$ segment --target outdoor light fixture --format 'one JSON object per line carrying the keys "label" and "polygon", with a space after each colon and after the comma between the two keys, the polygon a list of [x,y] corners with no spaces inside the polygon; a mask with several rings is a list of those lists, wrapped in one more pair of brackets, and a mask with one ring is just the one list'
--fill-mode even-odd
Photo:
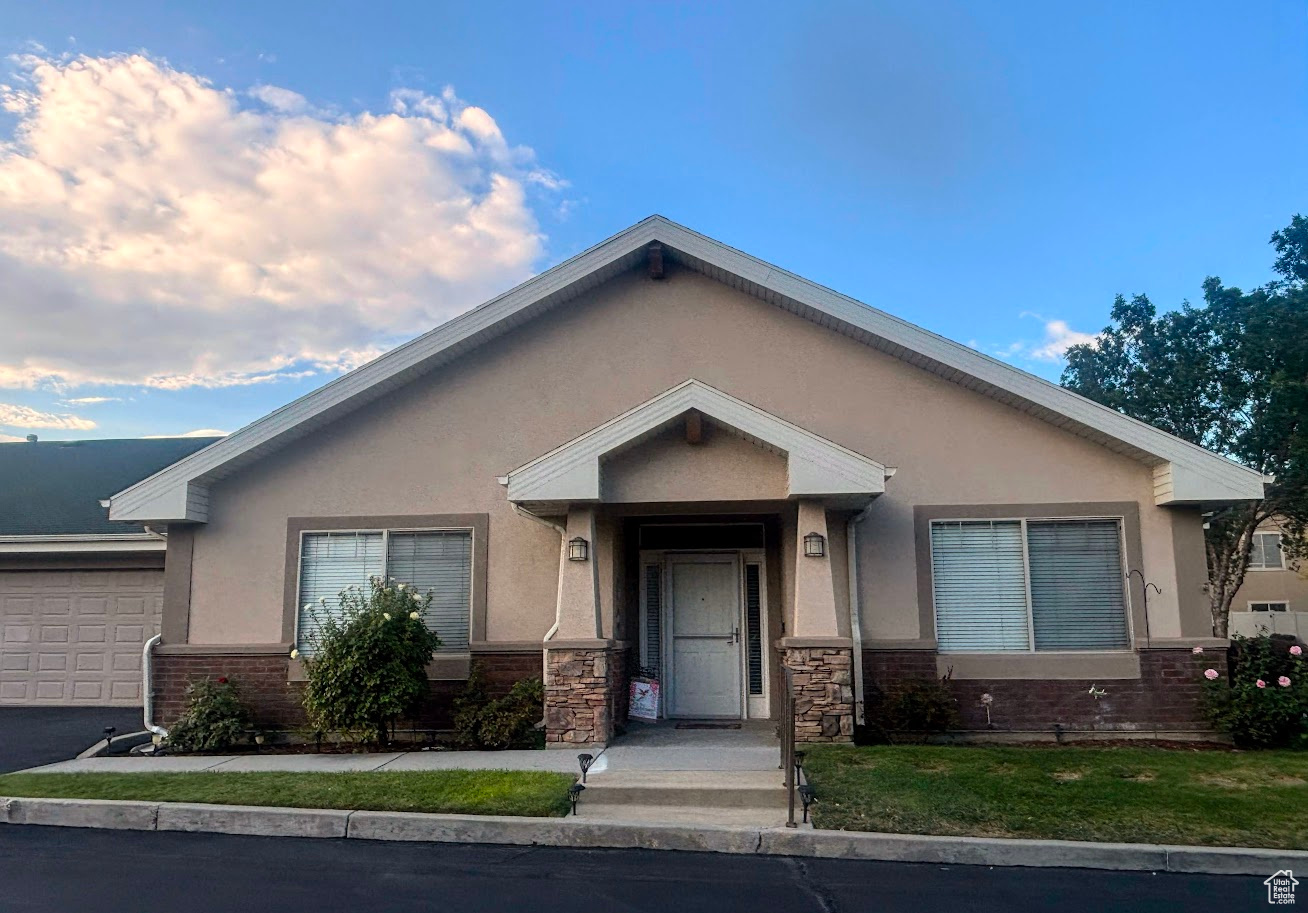
{"label": "outdoor light fixture", "polygon": [[580,783],[574,783],[569,789],[569,797],[572,809],[572,814],[576,817],[577,808],[577,804],[580,794],[584,791],[586,787]]}
{"label": "outdoor light fixture", "polygon": [[794,763],[797,779],[803,778],[802,777],[803,764],[805,756],[805,751],[794,751]]}
{"label": "outdoor light fixture", "polygon": [[581,753],[577,757],[582,774],[582,783],[586,783],[586,776],[588,770],[594,762],[594,756],[588,753]]}
{"label": "outdoor light fixture", "polygon": [[805,557],[816,558],[821,558],[826,556],[826,540],[824,536],[816,532],[811,532],[803,538],[804,550]]}
{"label": "outdoor light fixture", "polygon": [[571,561],[584,561],[588,560],[589,544],[586,539],[579,537],[575,537],[568,542],[568,559]]}
{"label": "outdoor light fixture", "polygon": [[798,787],[798,793],[802,801],[803,813],[803,822],[807,824],[808,820],[810,806],[816,801],[816,794],[813,787],[808,784]]}
{"label": "outdoor light fixture", "polygon": [[103,733],[105,737],[106,749],[107,749],[112,745],[113,739],[117,731],[116,727],[112,726],[103,728]]}

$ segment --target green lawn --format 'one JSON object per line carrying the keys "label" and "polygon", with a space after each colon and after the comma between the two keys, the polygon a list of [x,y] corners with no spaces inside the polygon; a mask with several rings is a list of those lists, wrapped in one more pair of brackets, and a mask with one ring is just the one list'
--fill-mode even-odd
{"label": "green lawn", "polygon": [[567,792],[574,779],[571,775],[539,771],[443,770],[411,772],[255,773],[134,773],[12,774],[0,776],[0,796],[117,799],[265,806],[532,816],[563,816],[568,808]]}
{"label": "green lawn", "polygon": [[804,766],[818,795],[814,823],[823,828],[904,833],[1308,849],[1308,752],[1265,752],[1193,751],[1138,748],[903,746],[866,747],[810,746]]}

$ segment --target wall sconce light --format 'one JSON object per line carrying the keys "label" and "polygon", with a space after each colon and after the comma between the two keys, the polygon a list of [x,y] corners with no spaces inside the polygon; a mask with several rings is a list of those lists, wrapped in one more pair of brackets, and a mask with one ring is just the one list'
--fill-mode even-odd
{"label": "wall sconce light", "polygon": [[804,550],[804,556],[812,558],[821,558],[826,556],[826,540],[824,536],[816,532],[811,532],[805,536],[803,540]]}
{"label": "wall sconce light", "polygon": [[568,542],[567,556],[570,561],[584,561],[588,560],[589,544],[583,537],[575,537]]}

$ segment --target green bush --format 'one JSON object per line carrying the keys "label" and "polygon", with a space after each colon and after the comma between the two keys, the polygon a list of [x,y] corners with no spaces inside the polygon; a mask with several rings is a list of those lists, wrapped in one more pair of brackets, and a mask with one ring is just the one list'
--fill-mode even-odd
{"label": "green bush", "polygon": [[870,694],[866,705],[868,722],[863,740],[868,744],[876,744],[881,733],[939,733],[959,726],[959,717],[956,700],[943,680],[911,680],[896,683],[884,691],[877,690]]}
{"label": "green bush", "polygon": [[541,679],[534,678],[517,681],[507,695],[496,699],[491,698],[486,688],[483,674],[480,664],[474,664],[463,694],[455,702],[454,728],[456,741],[461,747],[498,750],[519,747],[532,747],[534,730],[543,715],[544,688]]}
{"label": "green bush", "polygon": [[186,690],[187,708],[181,717],[168,732],[166,743],[168,747],[182,751],[221,751],[229,748],[239,740],[249,725],[249,711],[240,699],[237,688],[224,676],[216,680],[204,679],[193,681]]}
{"label": "green bush", "polygon": [[429,693],[427,667],[441,641],[423,620],[432,598],[381,578],[372,578],[367,593],[353,586],[340,594],[341,611],[320,617],[318,630],[307,645],[311,654],[303,659],[307,680],[302,700],[311,726],[321,733],[335,732],[352,741],[370,741],[380,748],[387,746],[396,720],[414,713]]}
{"label": "green bush", "polygon": [[1284,639],[1265,635],[1249,638],[1238,636],[1232,638],[1229,676],[1223,677],[1214,669],[1205,670],[1205,710],[1214,726],[1230,735],[1237,747],[1259,749],[1265,748],[1308,747],[1308,659],[1301,648]]}

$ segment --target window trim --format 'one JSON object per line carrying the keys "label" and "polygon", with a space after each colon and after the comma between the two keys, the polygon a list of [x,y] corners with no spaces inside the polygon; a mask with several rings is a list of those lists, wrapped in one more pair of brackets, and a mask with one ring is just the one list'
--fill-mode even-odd
{"label": "window trim", "polygon": [[[285,555],[282,630],[282,641],[293,645],[297,643],[303,533],[378,532],[411,532],[468,530],[472,535],[472,563],[470,587],[469,628],[469,644],[485,640],[487,595],[489,515],[484,513],[470,514],[297,517],[288,518]],[[439,659],[466,655],[466,651],[437,653]]]}
{"label": "window trim", "polygon": [[[1128,565],[1127,517],[1123,514],[1036,516],[933,516],[926,519],[926,538],[928,546],[927,565],[929,575],[933,634],[937,642],[937,651],[941,656],[962,655],[991,655],[1020,657],[1038,655],[1050,655],[1119,654],[1133,652],[1135,644],[1134,625],[1134,612],[1131,588],[1127,577]],[[1029,523],[1058,522],[1091,522],[1095,521],[1115,521],[1118,527],[1120,571],[1126,621],[1126,643],[1123,647],[1073,650],[1036,650],[1028,532]],[[935,603],[936,592],[934,574],[934,537],[931,532],[936,524],[957,523],[1006,523],[1020,523],[1027,618],[1028,646],[1026,650],[980,651],[944,651],[939,649],[938,640],[939,620]]]}
{"label": "window trim", "polygon": [[[1248,601],[1247,611],[1254,613],[1253,605],[1266,605],[1270,607],[1264,614],[1289,613],[1290,609],[1288,600],[1278,599],[1260,599]],[[1282,605],[1284,608],[1276,610],[1270,608],[1273,605]]]}
{"label": "window trim", "polygon": [[1284,551],[1280,549],[1284,534],[1281,530],[1263,530],[1254,532],[1252,536],[1275,536],[1277,541],[1277,550],[1281,557],[1281,562],[1279,566],[1258,565],[1253,563],[1252,556],[1252,543],[1251,547],[1251,557],[1247,572],[1276,572],[1288,570]]}

